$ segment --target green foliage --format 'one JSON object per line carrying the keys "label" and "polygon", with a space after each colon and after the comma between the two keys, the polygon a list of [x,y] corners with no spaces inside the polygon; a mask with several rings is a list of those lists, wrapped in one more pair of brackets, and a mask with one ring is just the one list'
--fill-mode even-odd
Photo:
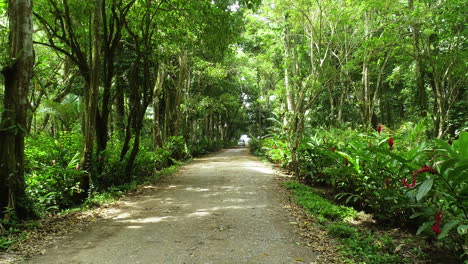
{"label": "green foliage", "polygon": [[302,184],[295,182],[286,182],[285,185],[294,195],[294,201],[316,216],[319,219],[326,219],[325,226],[330,236],[338,238],[341,243],[340,249],[342,253],[350,263],[379,263],[383,264],[390,263],[410,263],[410,261],[406,261],[401,257],[394,253],[395,247],[392,237],[386,236],[377,237],[369,232],[364,232],[344,221],[355,217],[357,213],[354,209],[342,206],[338,206],[314,193],[311,188]]}
{"label": "green foliage", "polygon": [[347,223],[341,222],[334,222],[327,226],[328,234],[334,237],[341,238],[354,238],[358,236],[358,232],[356,228],[352,227]]}
{"label": "green foliage", "polygon": [[[468,240],[466,230],[467,220],[468,183],[465,176],[468,172],[468,132],[461,132],[458,139],[451,144],[439,139],[429,140],[426,136],[425,120],[417,124],[408,123],[395,131],[383,126],[381,132],[360,133],[350,130],[315,130],[313,135],[303,141],[298,149],[301,162],[301,177],[311,183],[320,184],[324,183],[333,187],[335,191],[335,200],[372,213],[382,222],[388,222],[394,225],[419,227],[417,234],[433,236],[455,251]],[[325,206],[319,206],[315,199],[298,198],[298,203],[314,211],[327,210]],[[304,193],[307,188],[293,184],[288,187],[298,193]],[[392,147],[389,143],[390,137],[394,139]],[[286,158],[275,162],[287,162]],[[337,228],[331,232],[341,232]]]}
{"label": "green foliage", "polygon": [[379,264],[398,263],[412,263],[411,259],[405,259],[394,253],[395,246],[393,244],[391,239],[387,236],[377,237],[370,233],[352,233],[354,236],[346,238],[341,238],[341,253],[349,257],[354,261],[358,263],[375,263]]}
{"label": "green foliage", "polygon": [[286,182],[285,185],[295,196],[294,200],[300,205],[313,214],[317,216],[321,216],[329,220],[340,220],[351,219],[355,217],[357,213],[354,209],[347,207],[334,205],[326,199],[323,198],[313,192],[310,187],[304,185],[296,182]]}
{"label": "green foliage", "polygon": [[178,160],[182,160],[187,158],[191,155],[190,154],[188,147],[183,137],[181,136],[174,136],[167,138],[163,145],[163,149],[167,150],[170,154],[170,158],[172,158]]}
{"label": "green foliage", "polygon": [[391,237],[387,236],[380,236],[378,237],[369,232],[363,232],[352,226],[348,223],[342,222],[335,222],[326,226],[329,235],[340,239],[341,244],[341,253],[348,257],[353,261],[360,263],[379,263],[383,264],[390,263],[411,263],[411,260],[405,260],[394,252],[395,246]]}
{"label": "green foliage", "polygon": [[79,161],[79,156],[81,145],[81,135],[70,132],[63,132],[57,140],[43,134],[27,138],[26,143],[26,164],[25,171],[26,191],[35,203],[34,206],[37,212],[41,214],[47,212],[51,212],[70,207],[77,203],[73,199],[74,194],[79,191],[78,184],[80,175],[80,171],[75,169]]}

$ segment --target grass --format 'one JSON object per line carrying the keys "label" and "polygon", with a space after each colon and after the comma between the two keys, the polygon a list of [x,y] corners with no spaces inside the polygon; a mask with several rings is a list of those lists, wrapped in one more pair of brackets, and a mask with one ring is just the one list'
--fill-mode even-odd
{"label": "grass", "polygon": [[348,207],[337,205],[315,193],[311,188],[298,182],[289,181],[285,183],[286,188],[290,190],[293,195],[293,201],[301,206],[316,217],[324,226],[329,236],[337,239],[340,243],[339,249],[341,254],[344,256],[343,263],[375,264],[386,264],[411,263],[411,261],[403,258],[397,254],[393,253],[396,248],[391,237],[386,235],[382,236],[376,236],[371,232],[354,227],[347,221],[356,217],[358,211]]}
{"label": "grass", "polygon": [[294,201],[300,205],[311,213],[315,215],[321,219],[325,219],[333,221],[336,220],[344,220],[353,219],[357,215],[357,211],[352,208],[336,205],[332,203],[328,200],[324,198],[313,192],[311,188],[305,185],[295,182],[289,181],[285,183],[287,189],[289,189],[295,196]]}

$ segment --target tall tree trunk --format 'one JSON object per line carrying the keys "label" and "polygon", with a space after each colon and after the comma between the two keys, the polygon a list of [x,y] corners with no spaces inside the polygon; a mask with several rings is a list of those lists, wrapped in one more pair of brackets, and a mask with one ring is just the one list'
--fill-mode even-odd
{"label": "tall tree trunk", "polygon": [[27,118],[28,96],[28,91],[34,63],[34,55],[32,39],[33,28],[32,27],[32,5],[31,0],[10,0],[8,3],[9,11],[8,9],[10,36],[10,48],[9,52],[11,64],[2,70],[5,82],[4,105],[4,111],[2,115],[0,127],[0,217],[5,216],[5,212],[14,212],[16,216],[22,219],[33,215],[26,201],[25,191],[24,168],[24,141]]}
{"label": "tall tree trunk", "polygon": [[[422,117],[427,117],[427,96],[425,88],[424,79],[425,77],[423,65],[422,54],[420,47],[420,40],[421,36],[419,23],[413,21],[411,25],[412,30],[414,59],[415,59],[416,81],[416,94],[418,106]],[[408,0],[408,5],[410,12],[414,12],[414,0]]]}
{"label": "tall tree trunk", "polygon": [[[285,26],[284,44],[285,52],[284,57],[285,55],[284,64],[285,62],[284,69],[284,77],[286,94],[287,104],[287,111],[291,113],[295,110],[294,103],[294,99],[295,95],[291,86],[290,81],[290,75],[289,71],[290,65],[290,57],[291,51],[290,42],[290,33],[288,25]],[[288,122],[288,117],[286,117],[285,121]]]}
{"label": "tall tree trunk", "polygon": [[153,98],[153,146],[154,150],[162,146],[162,140],[160,120],[160,101],[166,73],[166,67],[164,63],[160,63],[158,70],[158,73],[155,86],[154,85]]}
{"label": "tall tree trunk", "polygon": [[369,124],[370,115],[369,111],[370,101],[369,88],[370,90],[369,83],[369,67],[368,62],[366,58],[364,58],[364,61],[362,65],[362,71],[361,88],[360,103],[360,107],[361,119],[364,127],[369,127],[370,123]]}
{"label": "tall tree trunk", "polygon": [[102,0],[95,0],[94,5],[95,3],[93,16],[91,37],[92,41],[90,76],[90,80],[88,90],[85,94],[85,116],[84,145],[81,162],[82,169],[84,170],[80,180],[80,188],[83,192],[80,198],[86,198],[90,185],[92,170],[92,158],[94,146],[98,100],[99,86],[99,81],[101,65],[100,56],[100,36],[102,9]]}
{"label": "tall tree trunk", "polygon": [[116,79],[115,98],[115,111],[116,115],[115,118],[115,122],[116,130],[119,131],[118,135],[120,139],[124,138],[125,129],[126,131],[125,120],[124,89],[124,80],[123,76],[119,75]]}

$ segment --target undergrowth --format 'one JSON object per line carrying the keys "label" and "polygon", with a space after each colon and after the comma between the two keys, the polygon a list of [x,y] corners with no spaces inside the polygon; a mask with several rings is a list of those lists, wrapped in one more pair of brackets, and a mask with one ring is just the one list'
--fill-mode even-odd
{"label": "undergrowth", "polygon": [[296,202],[307,210],[315,215],[320,219],[337,220],[342,220],[351,219],[355,217],[357,213],[354,209],[348,207],[336,205],[332,203],[326,199],[312,192],[311,188],[302,184],[295,182],[285,182],[286,186],[295,196],[294,200]]}
{"label": "undergrowth", "polygon": [[327,231],[329,236],[337,239],[340,243],[339,250],[344,257],[343,262],[348,263],[376,264],[409,263],[408,260],[394,253],[395,247],[392,237],[388,236],[377,236],[370,232],[353,226],[348,221],[356,217],[357,211],[351,208],[334,204],[328,200],[313,192],[312,188],[297,182],[289,181],[285,183],[286,188],[290,190],[293,195],[293,201],[301,206],[318,219],[324,226]]}

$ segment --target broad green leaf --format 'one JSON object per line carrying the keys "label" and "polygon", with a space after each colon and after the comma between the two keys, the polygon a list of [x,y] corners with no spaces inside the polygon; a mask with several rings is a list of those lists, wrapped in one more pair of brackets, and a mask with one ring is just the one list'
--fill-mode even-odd
{"label": "broad green leaf", "polygon": [[359,158],[355,159],[351,157],[351,156],[346,153],[339,151],[335,152],[342,156],[348,159],[349,162],[351,163],[358,174],[361,174],[361,172],[359,164]]}
{"label": "broad green leaf", "polygon": [[417,201],[420,201],[431,189],[432,188],[434,179],[432,178],[425,180],[421,185],[418,190],[418,192],[416,196]]}
{"label": "broad green leaf", "polygon": [[433,222],[426,222],[417,230],[416,235],[419,235],[424,231],[429,228],[430,225],[431,227],[432,223]]}
{"label": "broad green leaf", "polygon": [[460,155],[460,159],[468,159],[468,132],[464,131],[459,135],[459,139],[453,143],[454,147],[454,149],[458,150],[458,151]]}
{"label": "broad green leaf", "polygon": [[437,142],[438,147],[445,150],[449,153],[452,158],[459,158],[459,157],[458,153],[454,150],[452,146],[447,143],[447,142],[440,139],[435,139],[436,144]]}
{"label": "broad green leaf", "polygon": [[413,214],[408,218],[413,219],[425,214],[426,213],[420,212],[418,212]]}
{"label": "broad green leaf", "polygon": [[459,220],[453,220],[442,227],[441,233],[439,234],[437,238],[440,239],[441,239],[447,236],[450,230],[454,227],[459,223]]}
{"label": "broad green leaf", "polygon": [[463,235],[467,234],[468,232],[468,225],[461,225],[457,227],[457,230],[458,234]]}

